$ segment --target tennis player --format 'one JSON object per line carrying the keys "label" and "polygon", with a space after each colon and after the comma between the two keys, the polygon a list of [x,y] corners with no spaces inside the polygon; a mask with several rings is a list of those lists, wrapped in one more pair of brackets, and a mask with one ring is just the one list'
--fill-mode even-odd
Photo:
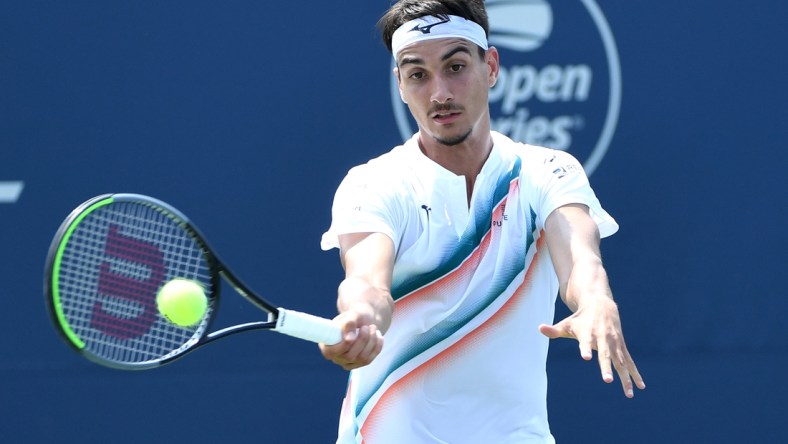
{"label": "tennis player", "polygon": [[[553,443],[546,408],[546,362],[549,338],[576,338],[582,358],[589,361],[596,349],[603,382],[612,382],[616,371],[627,397],[646,387],[625,344],[618,311],[600,255],[600,238],[613,234],[619,225],[600,205],[579,162],[565,152],[515,142],[491,129],[488,93],[499,75],[499,53],[487,44],[488,22],[483,0],[403,0],[393,5],[379,21],[383,39],[395,59],[400,94],[418,124],[418,132],[401,146],[349,171],[336,192],[330,229],[322,237],[322,249],[338,248],[346,274],[338,289],[338,309],[345,340],[335,346],[320,346],[324,357],[351,371],[340,419],[338,443],[396,444],[445,443]],[[574,314],[552,324],[557,293]]]}

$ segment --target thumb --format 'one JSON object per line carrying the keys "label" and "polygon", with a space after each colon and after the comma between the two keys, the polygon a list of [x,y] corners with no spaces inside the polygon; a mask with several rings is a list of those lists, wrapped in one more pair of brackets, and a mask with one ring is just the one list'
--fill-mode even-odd
{"label": "thumb", "polygon": [[355,340],[357,335],[358,327],[356,320],[353,319],[345,321],[342,325],[342,333],[343,339],[347,341],[351,341]]}
{"label": "thumb", "polygon": [[342,334],[343,340],[349,342],[355,339],[358,327],[357,317],[354,313],[348,312],[344,312],[336,316],[333,321],[340,326]]}
{"label": "thumb", "polygon": [[562,338],[569,338],[573,337],[566,327],[563,321],[553,325],[542,324],[539,326],[539,330],[542,334],[551,339]]}

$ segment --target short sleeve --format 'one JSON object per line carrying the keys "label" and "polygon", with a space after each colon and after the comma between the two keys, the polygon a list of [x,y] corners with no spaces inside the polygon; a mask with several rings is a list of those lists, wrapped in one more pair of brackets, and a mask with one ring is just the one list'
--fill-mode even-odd
{"label": "short sleeve", "polygon": [[537,175],[541,178],[542,196],[540,202],[539,223],[543,228],[547,217],[556,209],[567,204],[584,204],[589,208],[591,216],[598,226],[601,237],[607,237],[618,231],[619,225],[602,207],[597,197],[591,187],[587,176],[581,164],[570,154],[562,151],[552,150],[543,162],[541,174]]}
{"label": "short sleeve", "polygon": [[332,206],[332,221],[328,230],[322,235],[321,246],[324,251],[339,247],[338,237],[342,234],[372,232],[383,233],[392,239],[396,239],[395,231],[396,221],[394,215],[392,197],[392,187],[386,184],[384,178],[368,165],[361,165],[350,170],[337,189]]}

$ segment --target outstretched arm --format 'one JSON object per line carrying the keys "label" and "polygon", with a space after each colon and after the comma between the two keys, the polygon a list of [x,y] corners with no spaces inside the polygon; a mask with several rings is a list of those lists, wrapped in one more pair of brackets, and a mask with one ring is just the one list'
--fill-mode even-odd
{"label": "outstretched arm", "polygon": [[390,238],[380,233],[356,233],[339,236],[341,261],[345,270],[345,279],[339,284],[337,304],[339,315],[334,319],[342,325],[343,341],[333,346],[320,345],[321,351],[325,358],[348,370],[368,365],[380,352],[383,346],[383,336],[390,324],[393,311],[393,300],[390,293],[394,256],[394,245]]}
{"label": "outstretched arm", "polygon": [[625,344],[618,309],[613,297],[602,261],[599,247],[600,241],[599,232],[585,205],[572,204],[558,208],[547,219],[545,229],[546,240],[559,281],[561,298],[574,313],[552,326],[540,325],[540,331],[550,338],[564,337],[578,339],[582,359],[591,360],[593,355],[592,350],[596,350],[603,380],[608,383],[613,381],[613,367],[618,374],[627,397],[634,397],[633,384],[644,390],[645,384]]}

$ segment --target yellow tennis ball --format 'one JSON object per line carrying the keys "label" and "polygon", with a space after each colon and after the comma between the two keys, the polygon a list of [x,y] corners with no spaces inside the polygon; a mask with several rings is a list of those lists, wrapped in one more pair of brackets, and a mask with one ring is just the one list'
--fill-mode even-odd
{"label": "yellow tennis ball", "polygon": [[159,291],[156,298],[156,301],[159,312],[171,322],[180,326],[191,326],[196,324],[204,317],[207,307],[207,299],[202,285],[194,281],[180,278],[176,278],[165,284]]}

